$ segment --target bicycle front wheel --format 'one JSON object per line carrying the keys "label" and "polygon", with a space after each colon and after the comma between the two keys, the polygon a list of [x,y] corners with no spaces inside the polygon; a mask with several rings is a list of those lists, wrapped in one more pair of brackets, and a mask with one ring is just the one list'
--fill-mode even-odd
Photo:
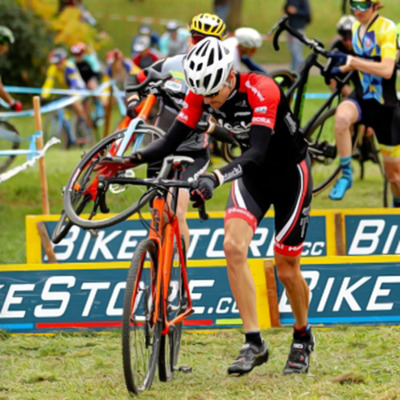
{"label": "bicycle front wheel", "polygon": [[[123,178],[144,177],[146,171],[144,165],[133,169],[128,169],[110,174],[110,170],[101,165],[104,158],[115,154],[117,149],[121,144],[124,137],[125,129],[105,138],[85,154],[69,178],[64,195],[64,209],[71,222],[85,229],[97,229],[110,226],[126,219],[145,205],[154,197],[155,189],[147,191],[145,187],[136,185],[124,184],[108,184],[106,179],[118,177]],[[137,149],[147,145],[157,131],[157,128],[145,125],[137,130],[136,139],[131,141],[127,146],[122,156],[126,156],[132,153],[136,148],[137,141],[142,133],[145,137]]]}
{"label": "bicycle front wheel", "polygon": [[[170,281],[168,287],[168,292],[166,310],[167,319],[170,321],[186,310],[187,304],[187,299],[182,276],[182,269],[186,267],[186,253],[183,238],[180,238],[183,251],[183,263],[180,261],[176,239],[174,239],[174,245],[173,256],[171,262],[171,268]],[[162,336],[159,359],[159,376],[161,381],[167,381],[171,379],[176,368],[180,349],[183,325],[181,321],[180,323],[170,326],[170,330],[168,334]]]}
{"label": "bicycle front wheel", "polygon": [[71,223],[66,215],[64,210],[62,210],[60,218],[55,227],[52,233],[52,235],[51,239],[54,244],[57,244],[66,236],[73,224]]}
{"label": "bicycle front wheel", "polygon": [[154,318],[157,284],[157,246],[152,240],[143,240],[138,246],[135,252],[127,278],[123,307],[122,334],[122,353],[124,374],[126,386],[129,392],[137,394],[150,388],[154,379],[157,362],[159,355],[162,330],[162,320],[160,312],[160,318],[154,323]]}
{"label": "bicycle front wheel", "polygon": [[[18,132],[15,127],[11,124],[5,121],[0,121],[0,150],[5,150],[5,151],[18,149],[20,145],[19,136]],[[16,156],[11,154],[11,155],[0,157],[0,172],[5,171],[12,162]]]}
{"label": "bicycle front wheel", "polygon": [[310,129],[308,133],[306,133],[306,138],[310,143],[309,151],[312,162],[312,168],[311,168],[313,183],[313,193],[316,194],[320,193],[330,185],[338,175],[340,171],[340,167],[337,161],[338,155],[334,133],[334,117],[336,108],[332,108],[323,114],[321,116]]}

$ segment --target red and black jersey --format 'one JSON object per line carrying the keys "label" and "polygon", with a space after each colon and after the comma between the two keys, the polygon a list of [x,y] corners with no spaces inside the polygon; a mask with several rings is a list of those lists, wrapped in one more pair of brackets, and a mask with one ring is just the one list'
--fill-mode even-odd
{"label": "red and black jersey", "polygon": [[202,96],[189,92],[185,99],[185,103],[179,114],[177,119],[186,125],[194,127],[204,111],[212,114],[223,127],[233,134],[244,152],[250,147],[251,127],[263,127],[271,129],[271,138],[265,158],[265,164],[275,164],[296,163],[305,158],[306,150],[306,144],[298,129],[298,123],[294,117],[283,93],[274,80],[264,75],[253,73],[237,73],[236,85],[231,95],[218,111],[204,104]]}
{"label": "red and black jersey", "polygon": [[235,179],[245,174],[255,175],[261,170],[266,173],[273,172],[272,165],[283,167],[287,165],[296,165],[305,158],[307,151],[307,145],[299,130],[298,123],[291,111],[287,101],[279,86],[271,78],[255,73],[237,73],[235,88],[220,109],[216,110],[204,104],[204,98],[190,91],[187,95],[175,122],[164,137],[151,144],[141,152],[143,162],[152,162],[160,159],[174,152],[179,144],[187,137],[198,122],[204,111],[208,112],[214,116],[222,126],[234,134],[242,149],[242,155],[226,166],[220,169],[224,182]]}

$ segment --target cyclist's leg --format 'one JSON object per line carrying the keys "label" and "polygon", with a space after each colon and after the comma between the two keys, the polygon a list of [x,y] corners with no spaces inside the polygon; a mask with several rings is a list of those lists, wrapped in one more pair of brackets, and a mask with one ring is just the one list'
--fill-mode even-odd
{"label": "cyclist's leg", "polygon": [[227,271],[231,289],[241,316],[245,333],[245,344],[240,351],[239,355],[234,362],[228,369],[228,374],[241,374],[250,372],[254,367],[268,361],[268,350],[261,336],[256,307],[256,291],[254,281],[248,263],[248,249],[256,228],[271,203],[265,197],[261,207],[252,195],[253,191],[245,185],[243,178],[233,181],[232,189],[229,197],[225,216],[224,237],[224,248],[227,264]]}
{"label": "cyclist's leg", "polygon": [[77,101],[71,105],[72,108],[76,116],[78,121],[76,127],[76,144],[84,144],[90,141],[90,129],[87,120],[87,116],[84,109],[83,105],[81,101]]}
{"label": "cyclist's leg", "polygon": [[284,171],[274,183],[274,189],[275,225],[276,229],[275,236],[275,263],[277,267],[278,277],[284,286],[295,320],[292,347],[283,373],[304,373],[308,371],[310,354],[313,348],[314,342],[311,332],[311,328],[308,324],[309,294],[309,289],[300,269],[301,254],[309,220],[309,213],[312,195],[312,185],[309,160],[304,160],[292,169]]}
{"label": "cyclist's leg", "polygon": [[337,108],[335,116],[335,138],[340,160],[340,164],[342,171],[342,175],[338,180],[329,195],[332,200],[341,200],[344,196],[345,192],[352,186],[353,180],[351,163],[352,157],[352,129],[355,123],[358,121],[361,114],[361,110],[358,103],[352,100],[346,100],[340,104]]}
{"label": "cyclist's leg", "polygon": [[393,202],[395,207],[400,207],[400,105],[394,108],[381,106],[377,111],[376,109],[375,118],[371,124],[375,131],[376,136],[383,158],[383,165],[386,176],[390,184],[391,191],[393,195]]}

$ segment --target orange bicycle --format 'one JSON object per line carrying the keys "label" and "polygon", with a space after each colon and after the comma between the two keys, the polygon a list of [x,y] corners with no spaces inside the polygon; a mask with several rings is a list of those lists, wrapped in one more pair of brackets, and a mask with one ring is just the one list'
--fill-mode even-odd
{"label": "orange bicycle", "polygon": [[[176,210],[180,187],[195,188],[198,181],[180,181],[181,174],[186,164],[194,162],[190,158],[182,156],[166,157],[158,178],[137,180],[134,184],[145,184],[153,194],[151,198],[151,221],[148,238],[140,242],[135,251],[131,264],[127,279],[123,306],[122,343],[123,366],[126,385],[129,392],[136,394],[150,388],[154,379],[157,365],[160,381],[169,381],[176,369],[181,340],[183,321],[193,313],[186,267],[186,253],[183,239],[180,234]],[[203,205],[199,210],[200,218],[208,219]],[[162,178],[170,175],[172,170],[172,180]]]}

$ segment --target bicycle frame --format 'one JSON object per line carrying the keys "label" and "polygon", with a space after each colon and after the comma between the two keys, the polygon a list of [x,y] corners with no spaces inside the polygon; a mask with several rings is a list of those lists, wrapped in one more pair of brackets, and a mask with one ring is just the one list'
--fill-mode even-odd
{"label": "bicycle frame", "polygon": [[[174,211],[167,207],[165,198],[157,197],[153,200],[152,211],[152,221],[148,238],[156,242],[158,247],[158,270],[156,286],[156,291],[155,310],[153,318],[154,325],[159,318],[160,302],[163,304],[163,320],[165,324],[162,334],[166,335],[170,332],[170,327],[181,322],[194,312],[190,293],[186,267],[186,261],[181,244],[178,220]],[[173,260],[174,241],[174,237],[176,238],[179,260],[182,266],[182,273],[183,285],[186,296],[187,304],[186,310],[171,320],[168,320],[167,309],[167,299],[171,273],[171,268]]]}

